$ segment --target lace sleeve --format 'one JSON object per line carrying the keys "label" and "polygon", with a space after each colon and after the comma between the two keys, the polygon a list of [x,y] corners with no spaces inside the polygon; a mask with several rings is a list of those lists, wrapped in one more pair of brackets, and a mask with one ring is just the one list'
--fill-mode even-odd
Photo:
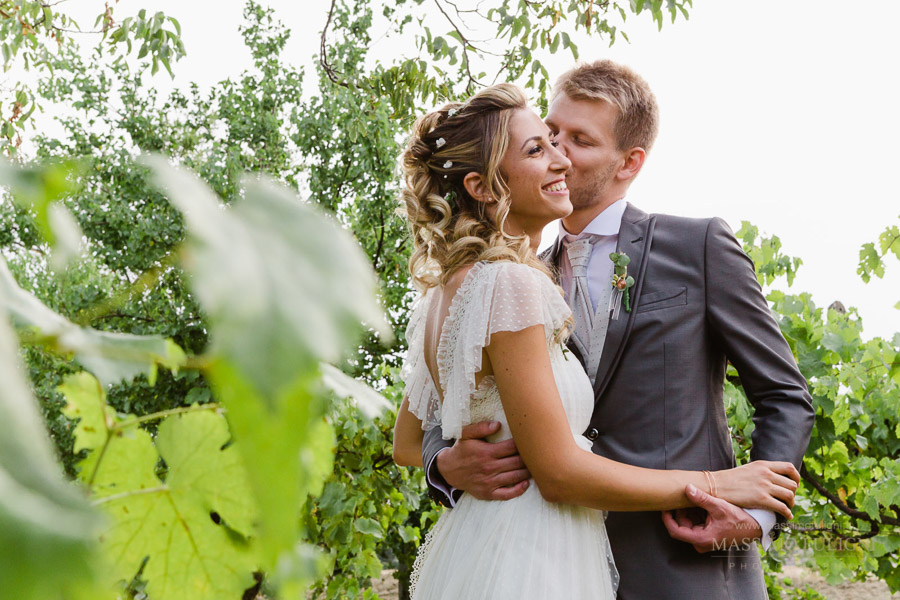
{"label": "lace sleeve", "polygon": [[408,347],[407,358],[401,370],[400,375],[405,384],[405,391],[409,404],[409,411],[421,421],[423,429],[427,430],[441,424],[441,402],[424,358],[424,342],[425,324],[430,300],[436,288],[431,288],[416,301],[412,309],[406,335]]}
{"label": "lace sleeve", "polygon": [[476,389],[475,376],[482,368],[482,350],[490,344],[491,334],[502,331],[517,331],[542,323],[547,339],[558,328],[562,326],[571,312],[552,282],[544,273],[526,265],[503,261],[476,264],[468,274],[454,297],[437,350],[437,361],[444,398],[441,410],[441,424],[445,440],[458,438],[464,425],[470,424],[470,400]]}

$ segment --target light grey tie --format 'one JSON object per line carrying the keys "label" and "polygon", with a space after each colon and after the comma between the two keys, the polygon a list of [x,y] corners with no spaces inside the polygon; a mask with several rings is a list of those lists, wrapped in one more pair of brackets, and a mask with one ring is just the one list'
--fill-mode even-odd
{"label": "light grey tie", "polygon": [[609,324],[609,313],[607,309],[612,289],[610,285],[601,286],[595,309],[590,293],[587,278],[587,269],[594,243],[598,239],[595,235],[587,237],[571,242],[566,248],[573,275],[568,298],[575,322],[574,340],[584,360],[586,370],[592,382],[595,380]]}
{"label": "light grey tie", "polygon": [[587,237],[568,243],[566,247],[566,252],[572,271],[572,279],[568,295],[568,301],[573,313],[575,324],[573,335],[577,346],[586,362],[590,351],[591,331],[593,327],[593,309],[588,288],[587,275],[587,268],[593,245],[593,236]]}

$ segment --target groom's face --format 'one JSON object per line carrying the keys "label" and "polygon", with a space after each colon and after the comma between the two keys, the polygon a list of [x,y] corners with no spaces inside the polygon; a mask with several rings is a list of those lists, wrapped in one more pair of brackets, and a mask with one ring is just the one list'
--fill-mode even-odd
{"label": "groom's face", "polygon": [[576,211],[612,201],[619,193],[616,174],[624,164],[624,154],[618,150],[614,130],[618,109],[608,102],[591,100],[574,100],[562,92],[551,104],[545,122],[554,134],[554,140],[559,143],[559,147],[572,163],[567,175],[566,181],[573,207]]}

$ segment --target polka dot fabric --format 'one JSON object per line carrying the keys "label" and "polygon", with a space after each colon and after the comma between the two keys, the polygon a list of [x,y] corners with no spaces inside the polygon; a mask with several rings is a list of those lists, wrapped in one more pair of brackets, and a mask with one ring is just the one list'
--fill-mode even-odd
{"label": "polka dot fabric", "polygon": [[443,397],[442,405],[424,361],[424,323],[432,296],[436,296],[435,289],[430,290],[417,305],[408,327],[409,358],[403,372],[407,386],[410,409],[422,422],[425,430],[441,424],[444,439],[457,439],[461,434],[462,427],[470,423],[471,401],[476,391],[476,374],[482,369],[482,350],[489,345],[492,333],[504,331],[517,331],[536,325],[543,325],[548,344],[555,330],[563,327],[571,312],[555,285],[544,273],[532,267],[507,261],[477,263],[466,275],[451,303],[449,314],[443,324],[436,357]]}

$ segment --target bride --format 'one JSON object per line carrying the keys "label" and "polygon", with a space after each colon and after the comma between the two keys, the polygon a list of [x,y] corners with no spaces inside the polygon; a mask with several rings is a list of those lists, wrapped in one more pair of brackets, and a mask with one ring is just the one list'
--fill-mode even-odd
{"label": "bride", "polygon": [[598,600],[615,598],[617,576],[606,536],[603,511],[660,511],[691,506],[684,492],[690,484],[742,507],[767,508],[788,517],[800,476],[790,463],[758,461],[733,469],[710,472],[647,469],[616,462],[591,453],[591,442],[580,434],[588,427],[594,404],[593,388],[579,361],[568,355],[564,345],[574,321],[549,268],[535,254],[543,227],[573,211],[564,179],[571,162],[557,149],[546,126],[528,106],[523,92],[514,85],[500,84],[481,91],[464,104],[450,104],[419,119],[401,160],[406,184],[402,194],[415,243],[409,270],[422,295],[414,306],[407,331],[408,359],[403,371],[407,391],[395,424],[394,457],[398,464],[421,466],[422,431],[440,424],[445,438],[459,438],[464,425],[493,419],[503,426],[489,441],[512,438],[535,483],[520,497],[507,501],[485,501],[466,495],[439,519],[420,549],[411,583],[413,600],[536,599]]}

